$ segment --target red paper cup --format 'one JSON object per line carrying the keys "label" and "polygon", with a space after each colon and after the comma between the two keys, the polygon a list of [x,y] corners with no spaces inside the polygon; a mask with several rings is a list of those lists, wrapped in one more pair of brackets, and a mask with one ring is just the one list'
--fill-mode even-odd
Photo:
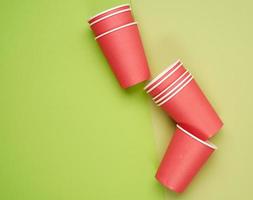
{"label": "red paper cup", "polygon": [[162,107],[172,119],[176,121],[177,124],[180,124],[180,126],[193,133],[199,138],[203,140],[206,140],[215,135],[221,128],[223,124],[221,120],[197,84],[191,75],[190,75],[177,84],[174,88],[164,93],[163,96],[156,101],[157,105]]}
{"label": "red paper cup", "polygon": [[186,70],[183,65],[183,63],[179,60],[177,61],[171,65],[155,78],[144,88],[152,97],[155,97],[160,93],[167,87],[171,84],[185,72]]}
{"label": "red paper cup", "polygon": [[148,65],[144,51],[144,49],[140,37],[136,21],[131,23],[127,24],[104,33],[96,37],[96,39],[100,46],[111,67],[111,68],[118,80],[120,84],[123,88],[127,88],[149,79],[150,75]]}
{"label": "red paper cup", "polygon": [[96,37],[97,36],[101,34],[110,30],[118,27],[129,23],[134,22],[134,20],[131,13],[131,8],[126,8],[128,9],[122,9],[116,12],[114,12],[98,19],[89,24]]}
{"label": "red paper cup", "polygon": [[183,192],[190,183],[194,177],[205,163],[217,147],[209,142],[204,142],[206,141],[201,140],[178,125],[177,124],[177,128],[170,143],[157,171],[156,175],[156,179],[163,185],[168,188],[178,193]]}
{"label": "red paper cup", "polygon": [[125,9],[129,9],[130,7],[130,5],[128,4],[122,4],[124,5],[120,5],[106,10],[99,13],[94,16],[93,16],[88,19],[88,23],[90,24],[108,15],[110,15],[114,13]]}

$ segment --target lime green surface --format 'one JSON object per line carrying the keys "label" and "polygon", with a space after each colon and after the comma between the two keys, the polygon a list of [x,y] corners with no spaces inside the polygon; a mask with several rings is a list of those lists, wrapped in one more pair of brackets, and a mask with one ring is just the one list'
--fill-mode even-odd
{"label": "lime green surface", "polygon": [[0,200],[81,200],[118,199],[122,200],[133,199],[144,199],[148,200],[163,199],[164,194],[159,184],[154,181],[154,175],[158,161],[156,157],[148,100],[142,89],[143,85],[126,91],[119,87],[96,43],[88,27],[86,19],[97,12],[125,2],[115,1],[89,1],[85,0],[61,1],[34,1],[30,0],[16,1],[1,0],[0,5],[0,89],[1,93],[0,104]]}
{"label": "lime green surface", "polygon": [[[186,1],[176,1],[160,0],[156,1],[136,0],[133,4],[136,19],[138,19],[153,75],[157,74],[166,66],[180,57],[185,65],[192,73],[220,115],[226,125],[212,140],[219,148],[193,182],[186,192],[179,196],[167,191],[167,200],[181,199],[188,200],[222,200],[253,199],[252,185],[253,175],[253,137],[252,130],[253,96],[252,92],[253,82],[253,63],[252,59],[253,45],[253,28],[252,24],[253,14],[252,10],[253,4],[251,0],[235,1],[222,0],[218,1],[202,1],[198,0]],[[161,110],[152,106],[154,127],[159,156],[163,153],[165,146],[175,127],[166,117]]]}
{"label": "lime green surface", "polygon": [[153,177],[158,165],[158,159],[162,154],[174,129],[174,125],[161,110],[149,105],[149,99],[142,91],[142,85],[126,91],[119,87],[87,26],[86,19],[99,11],[126,2],[119,0],[94,1],[88,0],[58,1],[0,0],[0,89],[1,93],[0,104],[0,200],[59,200],[85,199],[89,200],[108,199],[142,199],[149,200],[172,199],[197,200],[252,199],[253,160],[251,124],[253,95],[252,62],[251,57],[253,50],[252,5],[250,1],[235,2],[224,0],[215,2],[191,1],[170,1],[164,0],[152,1],[136,0],[132,1],[135,16],[139,23],[150,65],[153,74],[157,74],[167,65],[180,58],[191,71],[224,121],[226,127],[212,140],[219,148],[185,193],[180,196],[168,191],[164,197],[164,188],[156,182]]}

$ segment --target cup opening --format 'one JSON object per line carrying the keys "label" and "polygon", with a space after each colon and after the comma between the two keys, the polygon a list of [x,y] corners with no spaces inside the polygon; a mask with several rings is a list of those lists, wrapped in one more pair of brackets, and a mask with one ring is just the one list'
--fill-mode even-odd
{"label": "cup opening", "polygon": [[164,100],[157,105],[160,106],[167,102],[173,98],[175,96],[183,89],[184,89],[185,86],[187,86],[187,84],[191,82],[193,78],[193,76],[189,76],[190,78],[177,90],[169,96],[168,95],[167,99]]}
{"label": "cup opening", "polygon": [[121,26],[113,29],[104,33],[101,34],[96,37],[95,36],[95,40],[96,40],[106,35],[119,30],[123,28],[125,28],[129,26],[136,25],[137,25],[137,22],[131,22],[133,23],[129,23]]}
{"label": "cup opening", "polygon": [[161,92],[159,94],[152,98],[155,102],[155,100],[159,101],[159,99],[158,98],[167,91],[173,86],[180,80],[186,75],[184,74],[186,74],[190,71],[186,70],[185,72],[172,83],[168,86]]}
{"label": "cup opening", "polygon": [[180,82],[171,90],[166,94],[156,101],[154,102],[156,103],[160,103],[165,99],[169,97],[169,96],[175,92],[176,93],[180,88],[180,86],[184,85],[192,76],[188,71],[188,75]]}
{"label": "cup opening", "polygon": [[121,7],[128,6],[130,7],[130,4],[121,4],[123,5],[119,5],[106,10],[99,13],[89,18],[88,21],[89,22],[93,19],[101,15],[106,13],[107,12],[111,11],[115,9],[117,9]]}
{"label": "cup opening", "polygon": [[178,129],[179,129],[186,134],[199,142],[213,149],[218,149],[218,147],[209,141],[204,141],[199,138],[195,136],[191,133],[186,130],[179,125],[178,124],[176,125]]}
{"label": "cup opening", "polygon": [[99,22],[113,16],[126,12],[131,11],[131,8],[126,9],[120,10],[114,13],[107,15],[96,20],[91,23],[90,22],[90,27]]}
{"label": "cup opening", "polygon": [[[176,61],[170,65],[163,71],[157,76],[147,84],[144,88],[144,90],[146,90],[153,84],[158,80],[165,74],[178,64],[181,63],[181,65],[183,64],[180,60],[179,58],[177,61]],[[153,90],[152,88],[151,92]],[[147,91],[148,92],[150,89]]]}

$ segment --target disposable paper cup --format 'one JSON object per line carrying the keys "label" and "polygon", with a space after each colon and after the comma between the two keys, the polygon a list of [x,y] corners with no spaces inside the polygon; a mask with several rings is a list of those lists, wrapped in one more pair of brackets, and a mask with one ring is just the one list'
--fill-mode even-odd
{"label": "disposable paper cup", "polygon": [[125,9],[129,9],[130,7],[130,5],[128,4],[123,4],[118,6],[117,6],[106,10],[99,13],[93,16],[88,19],[88,23],[90,23],[90,24],[108,15],[110,15],[114,13]]}
{"label": "disposable paper cup", "polygon": [[113,13],[105,16],[96,20],[89,24],[96,37],[97,36],[101,34],[110,30],[118,27],[129,23],[134,22],[134,20],[131,13],[131,8],[126,8],[128,9],[123,9]]}
{"label": "disposable paper cup", "polygon": [[177,128],[170,143],[157,171],[156,175],[156,179],[163,185],[168,188],[174,191],[179,193],[184,191],[190,183],[194,177],[205,163],[217,147],[209,142],[201,140],[195,136],[178,125],[177,124]]}
{"label": "disposable paper cup", "polygon": [[157,96],[160,93],[167,87],[171,84],[186,71],[186,70],[183,65],[183,63],[179,60],[177,61],[171,65],[160,74],[151,81],[144,89],[153,97]]}
{"label": "disposable paper cup", "polygon": [[[161,98],[156,102],[174,121],[182,127],[191,132],[196,136],[202,140],[206,140],[215,135],[221,128],[223,124],[221,120],[197,84],[193,78],[194,77],[187,77],[184,81],[177,85],[176,89],[169,91],[164,94],[162,101]],[[164,97],[166,94],[166,99]]]}
{"label": "disposable paper cup", "polygon": [[131,23],[127,24],[104,33],[96,37],[96,39],[100,46],[111,67],[111,68],[118,80],[120,84],[123,88],[127,88],[136,84],[144,81],[150,78],[150,74],[144,50],[140,37],[136,21]]}

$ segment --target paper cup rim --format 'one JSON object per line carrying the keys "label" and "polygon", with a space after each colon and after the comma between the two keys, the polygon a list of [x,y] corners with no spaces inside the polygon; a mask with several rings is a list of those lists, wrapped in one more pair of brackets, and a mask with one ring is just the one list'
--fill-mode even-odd
{"label": "paper cup rim", "polygon": [[116,6],[103,11],[98,13],[94,15],[89,18],[88,19],[87,21],[89,22],[93,19],[103,14],[105,14],[105,13],[113,10],[121,7],[128,6],[130,7],[130,4],[123,4]]}
{"label": "paper cup rim", "polygon": [[176,61],[171,64],[159,74],[147,84],[144,88],[144,90],[147,90],[148,86],[149,87],[158,80],[165,74],[175,66],[176,64],[181,63],[183,66],[183,64],[180,59],[177,59]]}
{"label": "paper cup rim", "polygon": [[111,14],[105,16],[94,21],[89,24],[90,26],[91,27],[96,24],[99,23],[99,22],[111,17],[125,12],[131,11],[131,8],[126,9],[120,10]]}
{"label": "paper cup rim", "polygon": [[[170,100],[175,96],[182,90],[193,80],[193,76],[192,75],[188,77],[187,78],[187,79],[184,79],[184,80],[183,83],[184,81],[183,85],[175,91],[170,94],[172,95],[168,95],[168,97],[164,100],[158,104],[156,105],[161,106],[166,103]],[[184,82],[185,80],[187,81],[185,82]]]}
{"label": "paper cup rim", "polygon": [[124,25],[118,27],[110,30],[95,37],[95,40],[97,40],[102,37],[111,33],[119,30],[133,25],[137,25],[139,23],[137,22],[130,22],[132,23],[128,23]]}
{"label": "paper cup rim", "polygon": [[[179,83],[174,87],[176,87],[186,79],[187,79],[188,76],[192,76],[190,72],[187,70],[182,74],[174,81],[163,90],[158,94],[154,97],[151,99],[155,101],[155,102],[159,102],[161,98],[162,98],[164,97],[159,98],[157,98],[163,94],[173,86],[177,83]],[[188,73],[189,73],[183,80],[182,78]],[[180,83],[181,78],[182,80]]]}
{"label": "paper cup rim", "polygon": [[207,146],[212,149],[218,149],[218,147],[209,141],[204,141],[194,135],[180,126],[181,125],[177,124],[176,127],[186,134],[194,139],[199,142],[205,145],[206,146]]}
{"label": "paper cup rim", "polygon": [[183,86],[180,85],[184,85],[192,76],[190,72],[189,74],[180,81],[179,82],[176,86],[165,95],[160,98],[159,99],[155,101],[155,103],[159,103],[163,101],[165,99],[171,95],[169,94],[172,94],[178,90]]}
{"label": "paper cup rim", "polygon": [[159,81],[152,87],[146,92],[149,93],[159,86],[160,85],[167,79],[171,76],[178,70],[179,70],[180,66],[181,68],[183,64],[181,62],[178,66],[169,73],[163,78]]}

